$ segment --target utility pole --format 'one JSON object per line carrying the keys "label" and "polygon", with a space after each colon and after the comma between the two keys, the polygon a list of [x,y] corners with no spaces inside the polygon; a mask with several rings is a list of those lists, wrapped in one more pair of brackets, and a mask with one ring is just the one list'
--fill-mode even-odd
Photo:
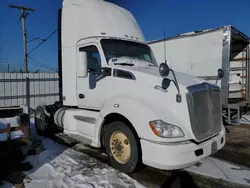
{"label": "utility pole", "polygon": [[19,19],[19,20],[22,19],[22,26],[23,40],[24,56],[24,72],[28,73],[28,68],[27,51],[27,41],[26,36],[27,38],[26,29],[26,21],[27,15],[29,15],[28,11],[30,11],[34,12],[36,10],[32,8],[22,7],[24,6],[19,6],[9,5],[9,8],[13,8],[21,10],[21,15]]}

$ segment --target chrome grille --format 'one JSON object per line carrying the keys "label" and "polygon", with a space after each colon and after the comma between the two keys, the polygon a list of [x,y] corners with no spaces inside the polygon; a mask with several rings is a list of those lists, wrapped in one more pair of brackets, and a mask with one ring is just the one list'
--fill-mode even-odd
{"label": "chrome grille", "polygon": [[201,83],[203,84],[199,84],[191,86],[187,88],[187,98],[190,115],[191,124],[192,130],[198,142],[199,141],[200,141],[210,137],[214,135],[219,132],[220,132],[221,128],[221,120],[222,116],[221,112],[220,91],[219,87],[206,83]]}

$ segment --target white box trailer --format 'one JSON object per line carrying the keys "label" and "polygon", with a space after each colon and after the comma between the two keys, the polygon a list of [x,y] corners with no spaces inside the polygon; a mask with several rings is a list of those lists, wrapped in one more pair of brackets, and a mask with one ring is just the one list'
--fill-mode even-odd
{"label": "white box trailer", "polygon": [[249,78],[250,74],[249,63],[249,38],[244,34],[232,26],[225,26],[218,28],[192,32],[181,34],[177,36],[159,40],[150,41],[148,43],[151,48],[158,63],[159,64],[167,60],[168,64],[173,70],[202,78],[216,84],[217,74],[218,69],[222,69],[224,72],[224,77],[217,82],[221,89],[221,98],[224,111],[224,120],[230,124],[239,122],[240,117],[245,110],[249,102],[250,96]]}

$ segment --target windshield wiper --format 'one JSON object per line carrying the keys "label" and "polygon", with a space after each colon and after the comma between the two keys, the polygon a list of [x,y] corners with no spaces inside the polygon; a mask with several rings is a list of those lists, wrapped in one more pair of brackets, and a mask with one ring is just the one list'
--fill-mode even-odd
{"label": "windshield wiper", "polygon": [[127,66],[125,65],[130,66],[134,66],[134,64],[128,63],[114,63],[114,65],[122,65]]}

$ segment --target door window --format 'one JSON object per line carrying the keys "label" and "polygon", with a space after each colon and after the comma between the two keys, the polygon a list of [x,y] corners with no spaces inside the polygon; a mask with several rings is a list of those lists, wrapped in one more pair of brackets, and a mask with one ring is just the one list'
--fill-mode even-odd
{"label": "door window", "polygon": [[100,54],[96,46],[92,45],[92,46],[83,47],[78,50],[83,51],[87,53],[87,57],[88,69],[90,70],[94,70],[101,67],[101,61]]}

